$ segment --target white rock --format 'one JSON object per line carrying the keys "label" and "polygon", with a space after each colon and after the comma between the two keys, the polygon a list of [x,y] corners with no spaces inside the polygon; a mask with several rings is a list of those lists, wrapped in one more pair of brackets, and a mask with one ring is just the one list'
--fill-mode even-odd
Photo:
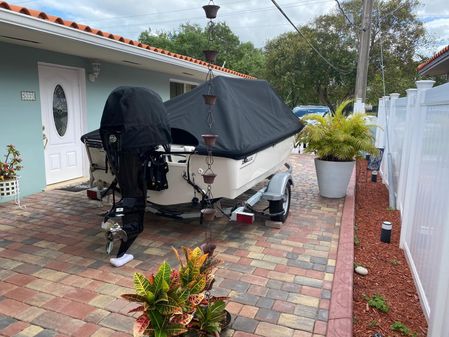
{"label": "white rock", "polygon": [[368,274],[368,272],[367,268],[361,266],[358,266],[355,268],[355,272],[359,274],[364,276]]}

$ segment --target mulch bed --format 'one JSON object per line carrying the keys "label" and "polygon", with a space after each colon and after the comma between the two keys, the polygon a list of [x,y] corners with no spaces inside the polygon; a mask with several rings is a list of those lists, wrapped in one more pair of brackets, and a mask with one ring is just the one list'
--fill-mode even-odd
{"label": "mulch bed", "polygon": [[[407,263],[404,252],[399,248],[400,228],[400,216],[399,211],[390,210],[388,203],[388,192],[379,175],[376,183],[371,182],[371,171],[367,171],[367,162],[363,160],[357,160],[357,169],[356,192],[355,264],[364,266],[370,271],[366,277],[354,273],[354,291],[353,306],[354,314],[353,333],[354,337],[370,337],[378,331],[384,336],[407,336],[407,335],[390,329],[393,322],[400,322],[409,329],[409,336],[427,336],[427,323],[422,311],[412,276]],[[390,221],[393,225],[391,243],[387,244],[380,241],[381,225],[383,221]],[[368,305],[368,299],[377,294],[382,297],[389,307],[389,311],[384,313]]]}

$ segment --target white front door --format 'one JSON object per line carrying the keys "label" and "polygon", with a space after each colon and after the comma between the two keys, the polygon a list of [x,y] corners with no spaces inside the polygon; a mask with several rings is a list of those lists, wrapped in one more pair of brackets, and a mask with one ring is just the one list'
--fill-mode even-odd
{"label": "white front door", "polygon": [[79,69],[39,64],[38,68],[39,72],[39,80],[44,143],[46,178],[47,185],[81,177],[83,176],[83,156],[84,146],[80,139],[84,131],[83,122],[85,113],[82,102],[81,83],[81,70]]}

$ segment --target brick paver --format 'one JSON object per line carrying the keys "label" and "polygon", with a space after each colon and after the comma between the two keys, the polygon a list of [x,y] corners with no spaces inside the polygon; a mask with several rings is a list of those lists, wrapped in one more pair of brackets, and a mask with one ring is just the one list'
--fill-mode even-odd
{"label": "brick paver", "polygon": [[[136,260],[121,268],[112,268],[104,251],[105,245],[104,235],[99,229],[100,215],[109,207],[87,199],[84,192],[75,193],[57,190],[31,196],[22,201],[26,208],[19,209],[12,203],[0,204],[0,336],[131,336],[133,319],[127,312],[131,308],[127,302],[119,298],[120,293],[132,292],[132,274],[137,271],[149,274],[163,259],[176,266],[170,246],[196,246],[204,242],[207,229],[196,220],[175,220],[147,214],[144,232],[130,249]],[[230,328],[221,335],[228,337],[274,336],[283,337],[325,336],[328,329],[348,328],[347,322],[328,321],[337,254],[343,199],[332,200],[319,197],[312,157],[305,155],[292,155],[290,159],[293,169],[295,185],[292,190],[290,215],[285,224],[278,229],[265,226],[263,218],[250,225],[230,223],[223,218],[211,225],[211,234],[217,246],[216,251],[224,262],[216,274],[214,294],[231,296],[228,306],[233,318]]]}

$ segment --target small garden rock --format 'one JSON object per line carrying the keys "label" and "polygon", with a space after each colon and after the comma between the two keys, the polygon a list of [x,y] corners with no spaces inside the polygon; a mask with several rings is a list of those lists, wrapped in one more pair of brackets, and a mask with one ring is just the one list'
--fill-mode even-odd
{"label": "small garden rock", "polygon": [[364,267],[360,266],[358,266],[355,268],[355,272],[359,274],[364,276],[368,274],[368,269]]}

